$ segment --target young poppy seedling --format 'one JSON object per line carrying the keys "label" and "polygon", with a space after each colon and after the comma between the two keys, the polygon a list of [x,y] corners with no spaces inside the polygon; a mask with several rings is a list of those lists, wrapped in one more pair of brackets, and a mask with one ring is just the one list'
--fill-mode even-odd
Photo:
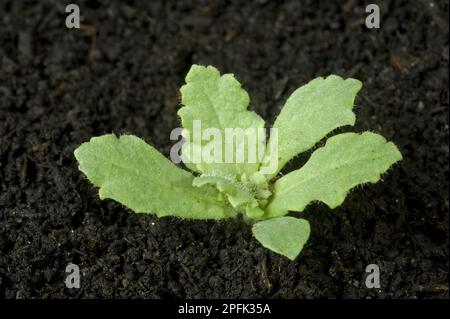
{"label": "young poppy seedling", "polygon": [[[355,98],[362,85],[360,81],[332,75],[325,78],[319,77],[294,91],[287,101],[273,125],[276,135],[270,137],[267,143],[257,143],[264,156],[244,161],[192,161],[193,151],[203,146],[220,153],[218,158],[225,159],[230,151],[240,146],[248,148],[252,141],[251,136],[247,136],[238,143],[229,139],[219,148],[211,147],[211,142],[187,138],[183,146],[181,157],[191,172],[178,167],[141,139],[132,135],[123,135],[117,138],[113,133],[96,137],[78,147],[74,153],[80,169],[99,190],[99,197],[113,199],[137,213],[155,213],[158,217],[171,216],[188,219],[218,219],[234,217],[241,213],[253,224],[252,231],[256,239],[265,247],[292,260],[296,258],[309,238],[310,228],[308,221],[286,215],[291,211],[303,211],[308,204],[314,201],[320,201],[332,208],[339,206],[353,187],[365,183],[376,183],[384,172],[402,157],[396,146],[381,136],[372,132],[354,133],[344,133],[328,138],[324,146],[316,149],[305,164],[299,169],[280,177],[279,172],[286,163],[297,155],[310,149],[330,132],[343,125],[355,125],[355,115],[352,110]],[[249,96],[232,74],[221,75],[216,68],[193,65],[186,77],[186,84],[181,88],[182,106],[178,113],[186,136],[193,133],[196,121],[200,121],[202,132],[212,128],[224,135],[229,128],[246,130],[264,128],[264,120],[254,112],[248,111]],[[268,170],[268,163],[276,165]],[[232,153],[229,158],[237,159]]]}

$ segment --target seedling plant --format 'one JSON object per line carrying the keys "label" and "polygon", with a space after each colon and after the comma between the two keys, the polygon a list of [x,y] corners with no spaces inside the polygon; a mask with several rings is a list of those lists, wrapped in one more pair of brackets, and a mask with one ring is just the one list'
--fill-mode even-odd
{"label": "seedling plant", "polygon": [[[153,147],[136,136],[108,134],[92,138],[78,147],[74,153],[80,169],[99,190],[99,198],[104,199],[113,199],[137,213],[152,213],[160,217],[173,216],[185,219],[217,219],[232,218],[240,214],[251,224],[254,237],[265,247],[292,260],[297,257],[310,236],[310,226],[307,220],[287,215],[291,212],[302,212],[309,203],[316,201],[322,202],[331,208],[341,205],[349,191],[358,185],[378,182],[381,175],[402,157],[396,146],[380,135],[369,131],[358,133],[343,133],[328,137],[324,145],[315,149],[302,167],[284,175],[279,174],[284,165],[298,155],[311,149],[334,130],[343,126],[354,125],[356,119],[353,110],[355,98],[362,85],[359,80],[330,75],[317,78],[295,90],[287,100],[272,127],[277,133],[276,139],[271,136],[259,148],[263,148],[263,158],[257,157],[256,161],[230,162],[192,161],[192,150],[212,146],[210,141],[188,138],[182,148],[181,157],[189,170],[182,169],[165,157]],[[195,121],[201,121],[202,130],[213,128],[223,133],[230,128],[250,129],[265,128],[265,122],[257,113],[248,110],[249,96],[232,74],[221,75],[216,68],[193,65],[186,77],[186,84],[181,87],[181,107],[179,113],[185,137],[193,133]],[[230,148],[222,144],[220,157],[225,157]],[[246,137],[243,141],[245,147],[249,146],[251,140]],[[268,163],[276,163],[272,170],[267,169]]]}

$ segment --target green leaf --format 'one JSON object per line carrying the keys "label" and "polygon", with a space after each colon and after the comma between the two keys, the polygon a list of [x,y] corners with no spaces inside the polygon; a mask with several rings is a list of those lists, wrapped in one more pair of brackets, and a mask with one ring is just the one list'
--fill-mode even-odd
{"label": "green leaf", "polygon": [[130,135],[122,135],[119,139],[113,134],[97,137],[93,137],[90,141],[79,146],[74,153],[79,164],[79,168],[95,186],[99,187],[99,195],[101,199],[109,198],[117,201],[138,213],[156,213],[158,217],[171,215],[184,218],[207,219],[216,219],[234,216],[235,212],[226,203],[217,201],[218,191],[212,187],[198,188],[191,185],[195,176],[177,167],[155,149],[137,137]]}
{"label": "green leaf", "polygon": [[295,217],[285,216],[287,217],[282,217],[270,219],[258,222],[253,225],[252,232],[256,239],[265,247],[279,254],[286,256],[291,260],[295,259],[303,248],[310,235],[310,226],[307,220],[294,218]]}
{"label": "green leaf", "polygon": [[[264,128],[264,120],[257,114],[247,110],[249,103],[249,96],[232,74],[221,75],[217,69],[211,66],[206,67],[193,64],[186,77],[186,84],[180,89],[182,97],[181,102],[184,106],[178,111],[183,126],[190,135],[186,146],[182,149],[184,161],[188,160],[195,163],[198,170],[204,173],[221,173],[221,175],[228,175],[237,176],[244,173],[249,174],[259,170],[259,161],[257,157],[254,163],[249,162],[247,155],[243,163],[237,163],[234,159],[232,163],[226,163],[226,150],[230,158],[236,159],[231,154],[230,150],[236,150],[236,144],[242,144],[247,154],[249,138],[245,137],[240,143],[233,140],[225,142],[225,129],[233,129]],[[193,137],[194,121],[200,121],[202,133],[208,129],[217,129],[221,135],[223,143],[221,145],[221,163],[198,162],[191,153],[185,154],[190,150],[209,145],[208,141],[197,140]],[[265,144],[263,140],[258,146],[264,155]]]}
{"label": "green leaf", "polygon": [[[352,110],[356,94],[362,88],[362,83],[358,80],[349,78],[345,80],[338,76],[331,75],[325,78],[319,77],[294,91],[287,101],[276,120],[273,127],[278,130],[278,170],[271,176],[275,176],[285,164],[295,156],[311,148],[329,133],[339,127],[346,125],[354,125],[355,119],[355,115]],[[277,143],[271,139],[268,143]],[[266,149],[270,150],[270,146]]]}
{"label": "green leaf", "polygon": [[197,187],[202,187],[205,185],[214,185],[219,191],[224,193],[233,208],[240,208],[245,209],[249,218],[254,218],[261,217],[264,212],[258,207],[258,203],[252,191],[247,186],[231,177],[227,177],[215,175],[204,175],[197,177],[193,180],[193,185]]}
{"label": "green leaf", "polygon": [[274,194],[271,201],[266,209],[267,217],[274,217],[286,214],[288,210],[301,211],[312,201],[316,200],[324,202],[331,208],[335,208],[343,202],[349,190],[360,184],[367,183],[375,183],[380,179],[380,175],[388,170],[391,165],[403,158],[397,148],[392,142],[388,142],[380,135],[368,131],[361,134],[353,133],[346,133],[337,135],[328,139],[326,145],[316,150],[305,165],[300,169],[292,172],[279,179],[274,186]]}
{"label": "green leaf", "polygon": [[226,177],[215,175],[202,175],[193,179],[193,186],[200,187],[206,185],[215,185],[218,190],[225,193],[233,207],[236,208],[248,203],[253,203],[254,207],[257,206],[257,202],[250,190],[246,188],[243,184],[238,182],[232,177]]}

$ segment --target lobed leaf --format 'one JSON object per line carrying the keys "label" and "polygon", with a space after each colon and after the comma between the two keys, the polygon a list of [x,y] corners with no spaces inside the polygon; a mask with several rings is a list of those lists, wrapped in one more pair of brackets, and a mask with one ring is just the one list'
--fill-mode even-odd
{"label": "lobed leaf", "polygon": [[331,208],[335,208],[343,202],[349,190],[357,185],[364,183],[375,183],[380,179],[380,175],[388,170],[391,165],[403,158],[397,148],[392,142],[388,142],[380,135],[368,131],[361,134],[353,133],[339,134],[328,139],[326,145],[316,150],[306,164],[300,169],[292,172],[279,179],[274,185],[274,194],[271,201],[266,209],[267,217],[274,217],[286,214],[288,210],[301,211],[311,202],[315,200],[322,201]]}
{"label": "lobed leaf", "polygon": [[235,215],[233,209],[224,202],[219,202],[217,198],[219,194],[217,190],[212,187],[197,188],[192,185],[194,178],[192,174],[177,167],[160,153],[141,139],[131,135],[123,135],[118,138],[113,134],[109,134],[97,137],[93,137],[90,141],[79,146],[74,152],[76,158],[79,163],[79,168],[95,186],[99,187],[99,195],[101,199],[109,198],[117,201],[138,213],[156,213],[157,217],[168,216],[175,216],[184,218],[207,219],[216,219],[230,217]]}
{"label": "lobed leaf", "polygon": [[[346,125],[354,125],[355,119],[355,115],[352,109],[357,92],[361,89],[362,83],[358,80],[349,78],[345,80],[337,75],[331,75],[325,78],[319,77],[302,86],[293,92],[282,109],[273,126],[278,130],[278,170],[271,176],[275,176],[285,164],[295,156],[311,148],[330,132],[339,127]],[[271,139],[268,143],[275,143]],[[268,146],[268,150],[272,149]]]}
{"label": "lobed leaf", "polygon": [[[195,162],[196,170],[206,173],[220,172],[224,175],[238,176],[244,173],[249,174],[259,170],[259,160],[249,164],[248,160],[243,163],[225,163],[226,150],[234,150],[233,141],[222,144],[222,163],[197,163],[191,154],[186,154],[186,150],[193,149],[207,145],[209,141],[196,142],[193,138],[194,120],[200,121],[202,132],[209,128],[218,129],[224,138],[226,129],[264,128],[264,120],[254,112],[246,110],[250,101],[249,96],[232,74],[225,74],[221,76],[218,70],[211,66],[206,67],[197,65],[193,65],[185,78],[186,82],[180,89],[182,97],[181,102],[184,106],[178,111],[183,127],[190,133],[190,139],[186,143],[194,144],[182,149],[182,159]],[[247,150],[248,140],[244,139],[244,149]],[[260,143],[258,147],[265,148],[264,143]]]}

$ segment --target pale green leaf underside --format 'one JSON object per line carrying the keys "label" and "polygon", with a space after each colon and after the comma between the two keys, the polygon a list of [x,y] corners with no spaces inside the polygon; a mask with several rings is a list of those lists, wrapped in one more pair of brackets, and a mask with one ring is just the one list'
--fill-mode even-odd
{"label": "pale green leaf underside", "polygon": [[294,260],[302,250],[310,235],[310,226],[307,220],[295,218],[288,216],[261,221],[254,224],[252,230],[254,236],[263,246],[277,253],[285,256],[292,260]]}
{"label": "pale green leaf underside", "polygon": [[368,131],[361,134],[352,133],[339,134],[328,139],[325,146],[317,149],[303,167],[284,176],[277,181],[274,186],[274,195],[266,210],[268,218],[283,215],[290,211],[301,211],[311,202],[317,200],[325,203],[331,208],[335,208],[343,202],[349,190],[360,184],[377,182],[380,178],[380,174],[386,172],[392,164],[403,158],[397,148],[392,142],[388,142],[380,135]]}
{"label": "pale green leaf underside", "polygon": [[113,134],[109,134],[98,137],[93,137],[90,141],[79,146],[74,153],[81,170],[95,186],[99,187],[99,195],[101,199],[109,198],[117,201],[138,213],[154,213],[158,216],[175,216],[184,218],[207,219],[216,219],[234,216],[235,212],[226,203],[217,201],[218,191],[212,187],[206,186],[201,189],[191,185],[195,176],[177,167],[160,153],[141,139],[131,135],[123,135],[118,138]]}
{"label": "pale green leaf underside", "polygon": [[[206,67],[197,65],[193,65],[188,73],[186,77],[186,84],[181,87],[181,102],[183,106],[178,112],[182,122],[183,128],[187,129],[191,136],[190,142],[194,143],[192,136],[194,119],[201,121],[201,127],[202,131],[209,128],[219,129],[224,137],[226,127],[231,129],[238,128],[244,129],[251,128],[264,128],[264,120],[254,112],[246,110],[250,101],[249,96],[232,74],[225,74],[221,76],[219,71],[215,68],[211,66]],[[223,163],[195,163],[198,170],[204,173],[209,173],[218,171],[225,175],[231,175],[236,176],[243,173],[249,174],[256,171],[259,167],[259,163],[250,163],[247,161],[244,163],[225,163],[225,142],[222,154],[223,154]],[[183,159],[195,160],[191,156],[184,154]],[[207,144],[207,140],[200,143]],[[264,144],[260,144],[259,147],[264,147]]]}
{"label": "pale green leaf underside", "polygon": [[355,115],[352,110],[357,92],[361,89],[362,83],[358,80],[349,78],[345,80],[337,75],[331,75],[325,78],[319,77],[294,91],[287,101],[276,120],[273,127],[278,129],[278,171],[272,176],[276,175],[287,162],[297,155],[311,148],[329,133],[339,127],[346,125],[354,125],[355,119]]}

